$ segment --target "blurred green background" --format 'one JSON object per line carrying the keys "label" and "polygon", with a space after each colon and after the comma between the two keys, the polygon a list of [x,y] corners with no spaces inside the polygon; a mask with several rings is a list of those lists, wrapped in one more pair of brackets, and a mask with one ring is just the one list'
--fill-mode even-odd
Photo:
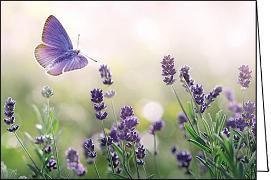
{"label": "blurred green background", "polygon": [[[32,104],[37,105],[41,110],[46,100],[41,95],[41,88],[45,85],[51,86],[54,90],[54,95],[51,99],[51,103],[61,124],[62,133],[58,140],[58,145],[63,166],[65,166],[65,152],[68,147],[73,147],[80,152],[81,160],[88,168],[88,177],[96,177],[92,166],[87,166],[82,153],[81,144],[85,138],[94,137],[95,141],[101,131],[99,122],[95,119],[89,93],[92,88],[106,88],[101,82],[98,70],[99,65],[103,63],[109,65],[113,74],[114,83],[112,87],[116,90],[117,94],[114,98],[117,114],[122,106],[131,104],[140,120],[139,130],[143,137],[143,144],[152,152],[152,138],[147,132],[151,122],[162,118],[167,122],[164,130],[158,135],[159,163],[160,174],[167,178],[178,177],[187,177],[182,170],[178,169],[176,160],[170,152],[171,145],[177,144],[180,149],[191,149],[176,123],[176,117],[180,109],[170,88],[162,82],[160,62],[164,55],[171,54],[175,59],[175,65],[177,72],[182,65],[186,64],[191,67],[191,75],[196,82],[202,83],[207,93],[216,85],[233,88],[236,97],[240,102],[241,96],[240,87],[237,83],[238,72],[237,68],[242,64],[248,64],[255,74],[255,2],[68,2],[1,2],[1,127],[1,159],[10,169],[17,169],[20,175],[29,175],[29,171],[24,164],[29,161],[13,135],[6,132],[6,126],[3,122],[3,109],[6,98],[10,96],[16,100],[16,120],[21,126],[19,133],[22,138],[25,131],[33,136],[37,136],[38,132],[34,126],[38,123]],[[87,67],[55,77],[46,74],[44,70],[36,61],[34,57],[34,48],[41,43],[41,34],[45,20],[51,14],[57,17],[68,33],[75,47],[77,40],[77,35],[80,34],[79,50],[100,62],[96,63],[90,61]],[[227,110],[227,100],[221,95],[209,112],[214,113],[219,108]],[[252,83],[246,94],[246,99],[255,100],[255,76],[253,76]],[[177,79],[176,85],[179,95],[184,102],[188,101],[189,97]],[[106,169],[105,157],[101,157],[98,149],[97,165],[101,171]],[[146,165],[149,174],[154,173],[154,169],[152,156],[148,154]],[[105,100],[108,106],[109,117],[106,121],[106,127],[110,128],[112,121],[112,112],[110,106],[110,101]],[[32,145],[28,143],[28,148],[32,150]]]}

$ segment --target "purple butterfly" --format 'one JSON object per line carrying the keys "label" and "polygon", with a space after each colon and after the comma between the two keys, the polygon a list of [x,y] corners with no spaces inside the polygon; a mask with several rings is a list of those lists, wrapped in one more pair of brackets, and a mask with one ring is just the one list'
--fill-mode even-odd
{"label": "purple butterfly", "polygon": [[44,26],[42,34],[42,40],[44,44],[39,44],[35,49],[34,53],[37,60],[40,65],[45,68],[48,74],[55,76],[62,74],[64,72],[72,71],[73,70],[80,69],[84,67],[88,64],[88,60],[83,56],[79,54],[80,50],[73,50],[73,46],[71,41],[67,33],[57,18],[52,15],[50,15],[47,19]]}

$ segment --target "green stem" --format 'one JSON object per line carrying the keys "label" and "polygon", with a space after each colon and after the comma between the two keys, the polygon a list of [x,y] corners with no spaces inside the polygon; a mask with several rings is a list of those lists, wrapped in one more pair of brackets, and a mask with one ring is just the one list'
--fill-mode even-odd
{"label": "green stem", "polygon": [[113,119],[116,126],[117,126],[117,117],[115,112],[115,108],[114,103],[112,98],[111,100],[111,104],[114,117]]}
{"label": "green stem", "polygon": [[105,132],[104,123],[102,119],[102,123],[100,124],[102,124],[102,128],[104,135],[104,136],[106,140],[107,155],[110,162],[111,168],[113,173],[114,173],[114,169],[112,161],[112,158],[110,157],[110,153],[108,145],[108,141],[107,143],[108,139],[107,136]]}
{"label": "green stem", "polygon": [[100,179],[100,175],[97,168],[96,163],[94,160],[94,165],[95,169],[98,179]]}
{"label": "green stem", "polygon": [[[53,124],[52,119],[51,122],[51,132],[53,137],[54,147],[55,152],[56,156],[57,166],[58,172],[58,176],[60,179],[61,175],[59,162],[58,151],[56,143],[56,141],[54,133]],[[48,121],[50,121],[50,102],[48,97],[47,104],[48,108],[47,106],[48,115]]]}
{"label": "green stem", "polygon": [[156,155],[157,157],[157,149],[156,145],[157,147],[156,142],[156,138],[155,134],[153,135],[154,139],[154,160],[156,172],[158,176],[158,178],[160,178],[160,174],[158,169],[157,160]]}
{"label": "green stem", "polygon": [[40,171],[36,164],[32,158],[30,154],[20,139],[16,132],[14,132],[14,133],[16,137],[23,149],[30,159],[37,170],[39,173]]}
{"label": "green stem", "polygon": [[191,126],[191,127],[195,132],[195,130],[189,118],[189,117],[186,112],[184,108],[178,95],[177,94],[177,93],[173,85],[171,85],[173,91],[180,106],[182,110],[187,118],[189,123]]}
{"label": "green stem", "polygon": [[145,168],[145,165],[143,163],[143,169],[145,174],[146,180],[148,176],[147,177],[147,172]]}
{"label": "green stem", "polygon": [[125,159],[126,154],[125,156],[124,145],[122,141],[121,143],[123,150],[122,156],[123,160],[122,165],[123,163],[123,167],[126,173],[129,177],[129,179],[133,179],[127,168],[125,164],[125,161],[126,157]]}
{"label": "green stem", "polygon": [[135,147],[135,143],[133,143],[134,159],[137,172],[138,179],[140,179],[140,176],[137,162],[136,155]]}

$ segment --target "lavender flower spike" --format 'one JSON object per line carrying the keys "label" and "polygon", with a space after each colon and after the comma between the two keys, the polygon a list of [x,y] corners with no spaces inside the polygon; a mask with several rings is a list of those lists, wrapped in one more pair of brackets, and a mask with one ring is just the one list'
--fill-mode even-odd
{"label": "lavender flower spike", "polygon": [[165,85],[170,85],[174,83],[175,79],[174,80],[174,75],[176,72],[175,68],[174,67],[174,58],[172,58],[169,54],[168,56],[164,56],[164,57],[161,63],[162,65],[162,76],[164,76],[164,80],[163,81],[167,84]]}
{"label": "lavender flower spike", "polygon": [[96,156],[96,153],[94,149],[94,144],[92,140],[90,139],[86,139],[83,144],[84,154],[85,152],[85,157],[87,158],[87,162],[90,164],[94,163],[93,162],[93,160]]}
{"label": "lavender flower spike", "polygon": [[106,66],[108,65],[104,65],[104,64],[100,66],[99,70],[103,83],[103,84],[108,85],[109,85],[113,84],[112,75],[110,69]]}
{"label": "lavender flower spike", "polygon": [[189,88],[191,86],[194,84],[194,79],[193,81],[189,73],[189,71],[190,67],[186,65],[184,65],[180,70],[180,74],[179,76],[181,81],[182,81],[184,80]]}
{"label": "lavender flower spike", "polygon": [[94,109],[96,112],[96,118],[99,120],[104,120],[107,116],[107,112],[106,112],[102,110],[106,109],[106,106],[103,101],[103,91],[100,89],[94,89],[90,92],[91,94],[91,100],[93,103]]}
{"label": "lavender flower spike", "polygon": [[238,82],[242,87],[243,88],[245,89],[248,88],[251,82],[252,75],[251,77],[251,75],[252,71],[250,70],[248,65],[243,65],[238,68],[240,72],[239,73]]}
{"label": "lavender flower spike", "polygon": [[160,120],[155,122],[151,125],[150,130],[150,134],[154,135],[157,131],[159,131],[164,127],[165,123],[163,120]]}
{"label": "lavender flower spike", "polygon": [[77,151],[72,148],[69,148],[66,153],[67,164],[67,168],[75,171],[77,175],[77,176],[81,176],[85,174],[86,172],[85,168],[84,167],[80,162],[79,153],[78,155]]}
{"label": "lavender flower spike", "polygon": [[183,112],[180,112],[177,117],[178,123],[180,125],[180,129],[183,129],[184,125],[184,123],[188,121],[187,117],[186,116]]}
{"label": "lavender flower spike", "polygon": [[16,101],[11,98],[12,97],[8,97],[8,98],[5,103],[4,109],[4,113],[5,117],[4,122],[8,125],[10,125],[14,123],[15,122],[15,118],[14,113]]}

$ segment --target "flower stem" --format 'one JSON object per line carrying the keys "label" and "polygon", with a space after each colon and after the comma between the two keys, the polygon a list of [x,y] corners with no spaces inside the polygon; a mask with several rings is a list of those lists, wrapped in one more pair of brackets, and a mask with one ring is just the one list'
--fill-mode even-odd
{"label": "flower stem", "polygon": [[143,169],[147,180],[148,175],[147,177],[147,172],[145,168],[145,165],[143,163]]}
{"label": "flower stem", "polygon": [[133,178],[129,172],[125,164],[125,161],[126,157],[125,159],[126,154],[125,156],[124,145],[122,141],[121,143],[123,150],[122,156],[123,160],[122,165],[123,163],[123,167],[126,173],[129,177],[129,179],[133,179]]}
{"label": "flower stem", "polygon": [[95,160],[94,162],[94,165],[95,169],[98,179],[100,179],[100,177],[96,164]]}
{"label": "flower stem", "polygon": [[136,155],[135,147],[135,143],[133,143],[133,147],[134,155],[135,164],[137,172],[138,179],[140,179],[140,176],[137,162]]}
{"label": "flower stem", "polygon": [[102,124],[102,128],[104,135],[104,136],[106,140],[107,155],[110,162],[111,168],[113,173],[114,173],[114,169],[112,161],[112,158],[110,157],[110,153],[108,145],[108,140],[107,136],[105,132],[104,123],[102,119],[102,123],[100,124]]}
{"label": "flower stem", "polygon": [[179,104],[181,108],[188,120],[189,124],[190,124],[192,129],[195,131],[195,130],[189,118],[189,117],[186,112],[184,108],[178,95],[177,94],[175,89],[173,85],[171,86],[174,93]]}
{"label": "flower stem", "polygon": [[115,112],[115,108],[114,103],[112,98],[111,100],[111,104],[114,117],[113,119],[115,124],[116,126],[117,124],[117,117]]}
{"label": "flower stem", "polygon": [[16,132],[14,132],[15,135],[18,141],[22,147],[25,152],[28,156],[37,170],[39,173],[40,171],[36,164],[32,158],[30,154],[20,139]]}
{"label": "flower stem", "polygon": [[158,153],[157,154],[157,149],[156,145],[157,147],[156,142],[156,138],[155,133],[153,137],[154,137],[154,160],[156,172],[158,176],[158,178],[160,178],[160,174],[158,168],[157,161],[157,157],[156,157]]}
{"label": "flower stem", "polygon": [[[52,119],[51,122],[51,129],[50,127],[52,135],[53,136],[54,148],[56,156],[57,166],[59,179],[61,176],[59,161],[58,152],[57,148],[56,141],[54,133],[53,124]],[[48,122],[50,119],[50,102],[48,97],[47,104],[48,118]]]}

